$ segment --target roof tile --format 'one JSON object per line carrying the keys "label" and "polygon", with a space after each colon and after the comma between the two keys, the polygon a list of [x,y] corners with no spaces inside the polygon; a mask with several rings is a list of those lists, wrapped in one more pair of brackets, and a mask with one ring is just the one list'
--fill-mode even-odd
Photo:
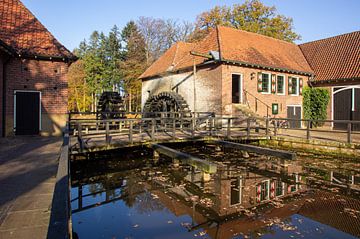
{"label": "roof tile", "polygon": [[228,27],[219,26],[214,29],[202,40],[198,42],[190,44],[186,47],[176,44],[181,50],[183,58],[178,57],[175,63],[172,61],[175,50],[173,46],[148,68],[140,78],[148,78],[157,75],[190,67],[194,64],[194,60],[197,65],[202,63],[207,59],[202,57],[198,57],[190,54],[191,51],[203,54],[207,54],[211,51],[215,51],[220,52],[220,57],[222,61],[231,61],[251,64],[265,67],[280,68],[285,70],[301,72],[312,74],[313,72],[302,53],[299,47],[295,44],[254,33],[243,31]]}
{"label": "roof tile", "polygon": [[57,41],[54,37],[38,20],[19,0],[0,0],[0,40],[8,46],[12,48],[16,53],[21,55],[36,56],[60,57],[69,59],[74,58],[73,54]]}
{"label": "roof tile", "polygon": [[315,73],[315,81],[360,78],[360,31],[344,34],[299,45],[306,59]]}

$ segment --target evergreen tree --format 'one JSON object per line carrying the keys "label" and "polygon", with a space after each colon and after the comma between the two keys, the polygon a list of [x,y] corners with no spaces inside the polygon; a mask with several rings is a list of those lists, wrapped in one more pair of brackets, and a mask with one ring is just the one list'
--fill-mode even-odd
{"label": "evergreen tree", "polygon": [[124,60],[122,64],[123,73],[124,79],[124,90],[128,93],[129,97],[129,105],[128,109],[131,109],[131,105],[133,105],[135,110],[139,110],[141,99],[141,80],[137,78],[144,72],[147,66],[146,63],[146,54],[145,43],[144,39],[142,35],[139,31],[136,25],[133,21],[129,21],[122,31],[123,40],[125,45],[123,54]]}

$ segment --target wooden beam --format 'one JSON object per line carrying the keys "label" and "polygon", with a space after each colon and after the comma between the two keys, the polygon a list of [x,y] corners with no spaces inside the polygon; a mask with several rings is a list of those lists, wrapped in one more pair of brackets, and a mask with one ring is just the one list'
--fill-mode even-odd
{"label": "wooden beam", "polygon": [[217,170],[217,166],[216,164],[203,159],[198,158],[193,156],[173,149],[159,144],[152,144],[152,148],[159,153],[175,159],[178,159],[185,163],[200,169],[208,173],[215,173]]}
{"label": "wooden beam", "polygon": [[296,159],[296,154],[292,152],[282,150],[265,148],[252,145],[236,143],[226,141],[218,140],[217,140],[213,142],[216,143],[224,147],[229,148],[242,150],[256,153],[265,155],[269,155],[281,158],[293,160]]}

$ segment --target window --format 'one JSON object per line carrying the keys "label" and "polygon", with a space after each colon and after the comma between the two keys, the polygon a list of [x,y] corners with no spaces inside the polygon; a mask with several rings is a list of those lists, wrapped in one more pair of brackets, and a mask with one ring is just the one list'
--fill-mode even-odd
{"label": "window", "polygon": [[282,181],[277,180],[275,183],[275,188],[276,192],[275,192],[276,194],[274,195],[278,196],[282,196],[284,193],[284,183],[280,182]]}
{"label": "window", "polygon": [[240,178],[237,178],[231,181],[230,196],[230,205],[235,205],[241,203],[241,186],[242,182]]}
{"label": "window", "polygon": [[236,74],[232,74],[232,103],[241,103],[241,75]]}
{"label": "window", "polygon": [[277,75],[277,93],[280,94],[285,94],[285,77],[282,75]]}
{"label": "window", "polygon": [[299,93],[299,85],[298,78],[293,77],[289,77],[289,94],[294,95],[298,95]]}
{"label": "window", "polygon": [[265,93],[270,93],[271,85],[270,78],[270,74],[266,73],[262,73],[262,92]]}
{"label": "window", "polygon": [[260,184],[261,185],[260,200],[261,201],[268,200],[269,198],[269,191],[270,187],[269,189],[270,184],[269,186],[270,182],[269,181],[265,181]]}

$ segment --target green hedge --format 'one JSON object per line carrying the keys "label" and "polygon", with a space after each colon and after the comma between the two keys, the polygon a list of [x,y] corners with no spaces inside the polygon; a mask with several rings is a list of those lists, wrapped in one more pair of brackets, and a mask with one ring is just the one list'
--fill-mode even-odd
{"label": "green hedge", "polygon": [[[305,119],[320,120],[325,120],[327,117],[327,107],[330,100],[330,95],[328,90],[324,88],[318,88],[304,87],[303,92],[303,103],[304,117]],[[314,127],[322,126],[324,124],[321,122],[313,122],[312,125]]]}

